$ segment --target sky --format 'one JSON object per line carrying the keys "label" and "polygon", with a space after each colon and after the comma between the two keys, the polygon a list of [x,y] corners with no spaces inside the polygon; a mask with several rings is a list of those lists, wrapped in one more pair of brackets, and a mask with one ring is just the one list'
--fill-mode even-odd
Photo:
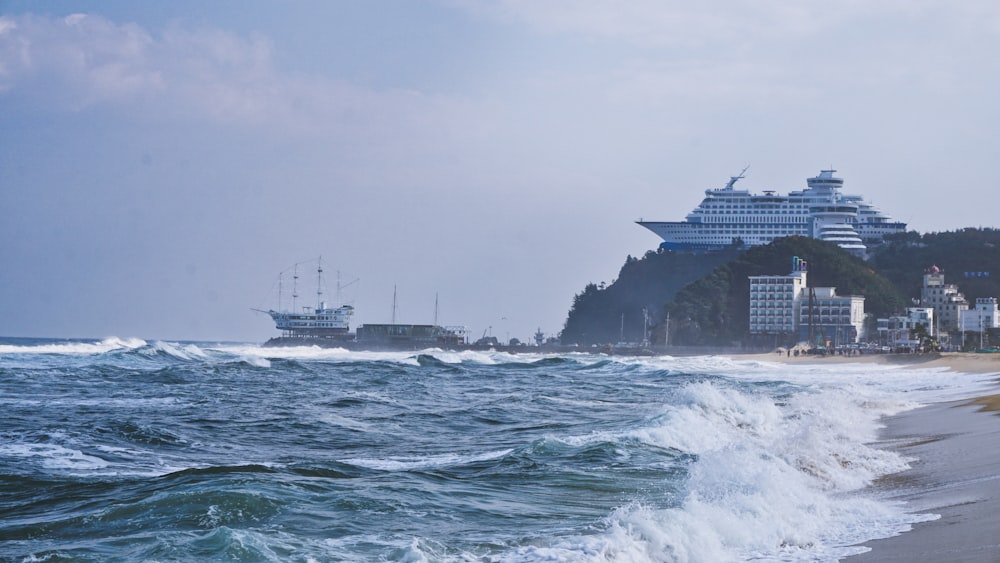
{"label": "sky", "polygon": [[[331,302],[339,274],[342,300],[355,306],[354,324],[396,322],[464,325],[472,336],[529,339],[536,329],[553,336],[562,328],[573,299],[589,283],[612,282],[626,259],[656,248],[660,240],[635,220],[682,220],[704,195],[750,164],[741,186],[752,191],[801,189],[820,169],[836,168],[846,187],[921,233],[995,225],[1000,81],[1000,4],[989,0],[777,1],[568,0],[172,1],[0,1],[0,336],[262,341],[277,333],[269,317],[252,310],[278,307],[278,279],[300,262],[300,305],[315,303],[314,262],[321,255]],[[286,306],[291,294],[289,273],[280,278]]]}

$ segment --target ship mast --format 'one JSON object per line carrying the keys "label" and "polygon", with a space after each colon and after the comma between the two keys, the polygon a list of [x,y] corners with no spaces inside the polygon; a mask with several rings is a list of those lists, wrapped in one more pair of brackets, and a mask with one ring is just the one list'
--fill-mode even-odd
{"label": "ship mast", "polygon": [[394,289],[392,309],[392,315],[391,322],[393,325],[396,324],[397,302],[397,295],[396,286],[394,283]]}
{"label": "ship mast", "polygon": [[292,311],[295,312],[297,309],[297,297],[298,299],[297,286],[298,275],[297,271],[298,267],[298,263],[294,264],[293,277],[293,291],[292,295],[293,299]]}
{"label": "ship mast", "polygon": [[283,292],[282,294],[283,282],[283,272],[279,273],[278,286],[278,301],[277,308],[278,312],[282,312],[282,300]]}
{"label": "ship mast", "polygon": [[317,305],[316,309],[318,310],[324,308],[322,298],[323,293],[322,272],[323,272],[322,265],[322,258],[321,255],[318,259],[317,274]]}

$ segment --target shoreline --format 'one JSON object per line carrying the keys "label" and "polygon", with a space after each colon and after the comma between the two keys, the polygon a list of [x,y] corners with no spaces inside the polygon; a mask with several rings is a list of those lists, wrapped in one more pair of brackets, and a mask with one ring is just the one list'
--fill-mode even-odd
{"label": "shoreline", "polygon": [[880,443],[913,460],[910,469],[878,479],[869,489],[882,499],[906,503],[907,512],[939,515],[939,519],[913,524],[911,530],[892,537],[873,540],[859,544],[871,550],[846,559],[851,562],[938,561],[963,562],[1000,561],[1000,539],[997,535],[996,515],[1000,510],[1000,451],[994,445],[1000,443],[1000,393],[971,399],[933,404],[887,418]]}
{"label": "shoreline", "polygon": [[883,476],[868,487],[867,493],[887,501],[904,503],[908,513],[940,515],[937,519],[913,524],[910,530],[895,536],[867,541],[856,545],[870,550],[844,559],[852,563],[883,562],[944,561],[955,563],[1000,561],[1000,538],[997,534],[996,514],[1000,513],[1000,363],[1000,354],[950,352],[934,354],[879,354],[856,356],[779,356],[775,353],[738,356],[761,361],[813,365],[836,363],[868,363],[876,365],[910,367],[918,369],[941,368],[957,372],[979,374],[997,374],[994,392],[958,400],[935,403],[885,418],[885,426],[876,445],[896,452],[912,460],[908,470]]}
{"label": "shoreline", "polygon": [[734,359],[763,361],[767,362],[826,365],[833,363],[869,363],[883,365],[908,366],[918,368],[943,368],[958,372],[982,374],[996,373],[1000,376],[1000,354],[990,353],[948,352],[920,354],[871,354],[856,356],[844,356],[836,355],[823,357],[810,355],[789,356],[772,352],[773,353],[761,353],[733,355]]}

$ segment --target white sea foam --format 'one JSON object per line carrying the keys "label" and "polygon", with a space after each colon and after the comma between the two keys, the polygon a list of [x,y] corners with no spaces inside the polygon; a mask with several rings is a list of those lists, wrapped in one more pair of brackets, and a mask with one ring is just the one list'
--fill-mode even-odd
{"label": "white sea foam", "polygon": [[345,362],[374,361],[390,361],[418,365],[413,352],[389,352],[353,351],[342,348],[331,348],[315,346],[275,347],[264,347],[247,344],[245,345],[226,345],[212,346],[212,350],[230,354],[249,361],[251,358],[320,361]]}
{"label": "white sea foam", "polygon": [[[538,354],[511,354],[506,352],[471,350],[454,351],[434,348],[412,351],[385,351],[349,350],[345,348],[330,348],[315,346],[277,347],[265,347],[248,344],[212,346],[211,350],[246,358],[305,360],[344,362],[377,361],[398,363],[406,365],[419,365],[418,356],[429,355],[446,364],[456,364],[467,363],[487,365],[532,362],[552,355]],[[598,358],[588,355],[580,355],[592,359],[596,362]]]}
{"label": "white sea foam", "polygon": [[[174,463],[166,456],[147,451],[96,444],[93,449],[107,455],[106,459],[95,453],[88,453],[69,444],[13,442],[0,445],[0,461],[5,458],[25,460],[48,472],[58,475],[87,476],[104,475],[154,477],[165,475],[190,468],[182,463]],[[66,440],[65,436],[56,433],[54,437]]]}
{"label": "white sea foam", "polygon": [[109,337],[97,342],[64,342],[33,345],[20,345],[0,344],[0,353],[13,354],[50,354],[73,355],[95,355],[117,350],[127,350],[136,349],[147,345],[146,341],[136,338],[127,338]]}
{"label": "white sea foam", "polygon": [[[764,365],[723,358],[640,360],[651,368],[730,376],[730,381],[714,379],[690,383],[670,399],[661,414],[632,429],[561,438],[577,446],[591,442],[638,441],[659,448],[673,448],[694,456],[676,506],[657,506],[654,499],[622,505],[605,519],[603,532],[517,548],[499,559],[505,561],[565,560],[596,561],[830,561],[867,550],[856,545],[869,539],[894,535],[909,529],[912,523],[937,518],[933,514],[908,514],[903,505],[873,498],[864,491],[877,477],[906,469],[908,461],[896,453],[875,448],[882,418],[929,402],[967,397],[990,388],[989,377],[935,370],[854,364],[842,364],[804,368],[787,364]],[[796,387],[771,395],[740,383],[742,379],[795,383]]]}
{"label": "white sea foam", "polygon": [[99,457],[86,454],[82,451],[50,443],[10,443],[0,445],[0,457],[27,458],[37,458],[41,466],[47,469],[68,469],[76,471],[87,471],[106,468],[109,464]]}
{"label": "white sea foam", "polygon": [[264,368],[271,368],[271,363],[268,359],[260,357],[252,356],[240,356],[239,361],[245,362],[250,365],[257,367]]}
{"label": "white sea foam", "polygon": [[407,471],[433,469],[502,458],[514,450],[504,449],[476,454],[444,454],[414,457],[395,457],[384,459],[350,458],[340,460],[341,462],[365,468],[387,471]]}

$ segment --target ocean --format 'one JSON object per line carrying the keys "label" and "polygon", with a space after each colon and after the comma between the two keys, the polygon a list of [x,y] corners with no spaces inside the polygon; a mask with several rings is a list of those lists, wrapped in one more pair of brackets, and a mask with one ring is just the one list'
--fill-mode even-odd
{"label": "ocean", "polygon": [[831,561],[863,550],[857,543],[897,534],[936,515],[914,513],[871,485],[878,477],[901,471],[911,463],[878,441],[882,417],[932,402],[968,397],[988,388],[989,376],[863,363],[787,364],[735,357],[619,357],[582,353],[555,355],[484,352],[365,352],[312,348],[263,348],[255,344],[145,341],[140,339],[58,340],[0,338],[0,561],[637,561]]}

